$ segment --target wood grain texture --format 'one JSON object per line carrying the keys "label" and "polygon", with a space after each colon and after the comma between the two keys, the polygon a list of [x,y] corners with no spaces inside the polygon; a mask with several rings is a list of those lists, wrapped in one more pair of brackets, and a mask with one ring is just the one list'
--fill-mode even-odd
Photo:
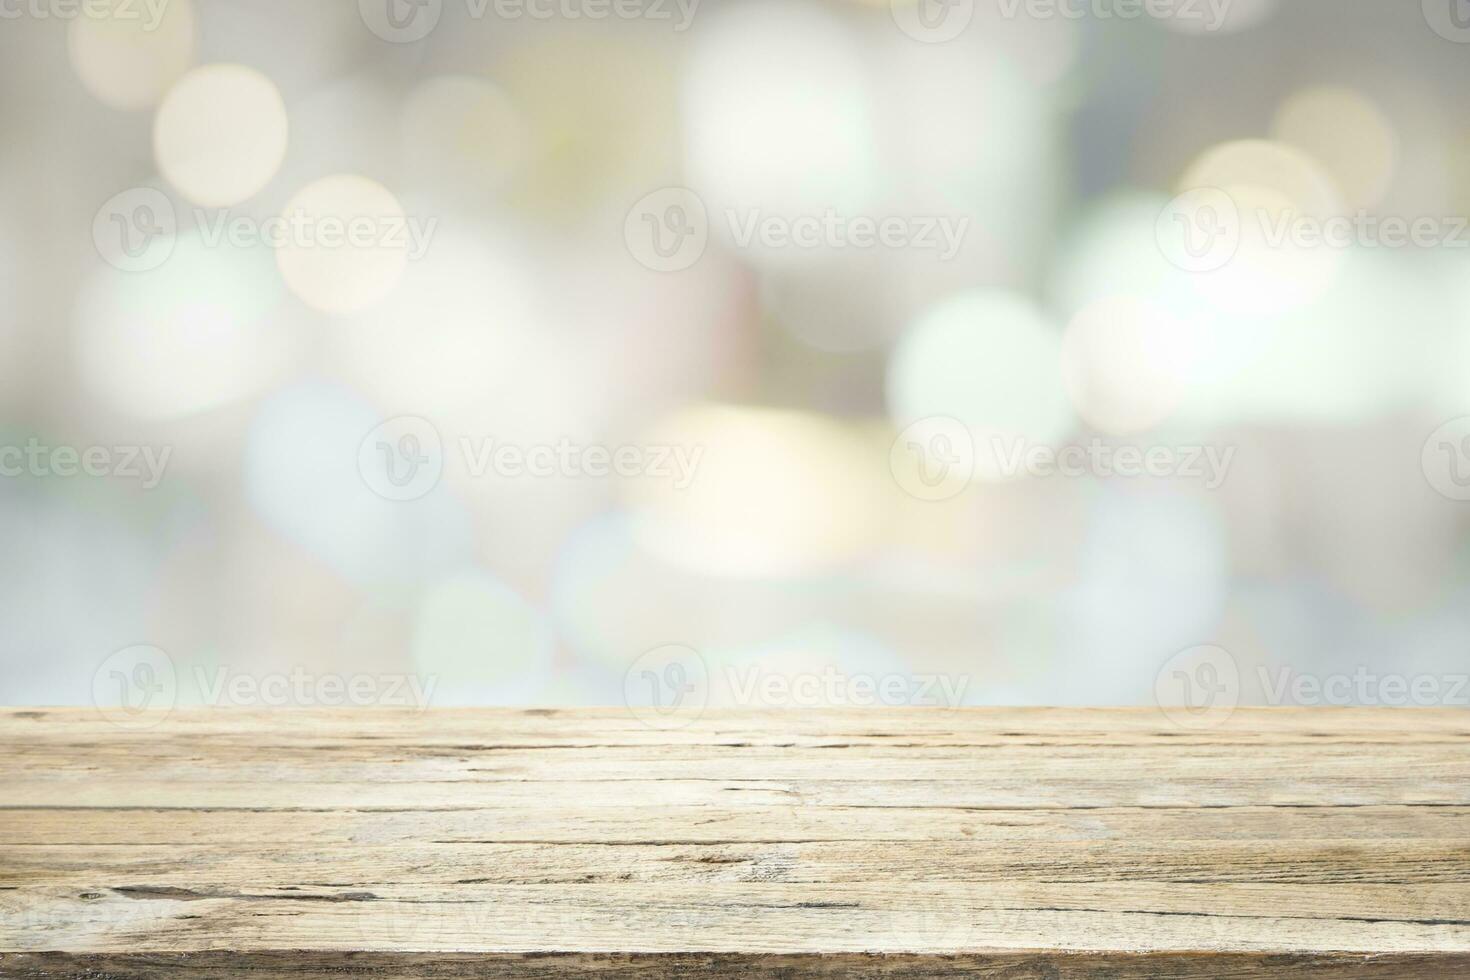
{"label": "wood grain texture", "polygon": [[592,971],[609,976],[1124,978],[1437,978],[1470,972],[1470,713],[1434,710],[1240,710],[1219,728],[1191,731],[1145,709],[712,711],[687,726],[661,731],[622,711],[177,711],[145,727],[116,727],[90,710],[0,710],[0,977],[560,977]]}

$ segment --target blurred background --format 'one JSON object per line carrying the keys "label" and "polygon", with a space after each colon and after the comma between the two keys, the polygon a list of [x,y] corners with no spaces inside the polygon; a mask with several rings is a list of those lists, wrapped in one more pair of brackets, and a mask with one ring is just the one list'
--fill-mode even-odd
{"label": "blurred background", "polygon": [[[894,0],[5,0],[0,31],[0,448],[0,703],[91,704],[119,677],[172,703],[389,703],[389,678],[412,678],[432,704],[619,705],[630,699],[728,704],[1150,704],[1177,679],[1242,703],[1404,703],[1381,679],[1425,680],[1411,703],[1470,704],[1470,455],[1470,184],[1470,128],[1457,99],[1470,81],[1470,19],[1459,0],[1159,0]],[[1344,241],[1273,240],[1274,221],[1353,221]],[[1325,695],[1283,679],[1370,678]],[[1395,241],[1385,218],[1424,222],[1416,242]]]}

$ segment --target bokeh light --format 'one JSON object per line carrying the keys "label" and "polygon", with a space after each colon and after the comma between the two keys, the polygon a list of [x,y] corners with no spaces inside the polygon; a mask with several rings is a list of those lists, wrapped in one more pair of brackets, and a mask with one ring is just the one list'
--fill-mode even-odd
{"label": "bokeh light", "polygon": [[416,221],[412,224],[397,198],[379,183],[358,175],[334,175],[309,184],[290,199],[281,218],[299,228],[276,253],[280,272],[292,292],[311,307],[326,313],[349,313],[371,306],[392,291],[408,264],[413,248],[429,248],[433,229]]}
{"label": "bokeh light", "polygon": [[1304,89],[1292,94],[1279,106],[1272,128],[1274,137],[1308,153],[1330,172],[1349,206],[1356,208],[1372,208],[1381,202],[1394,176],[1398,155],[1398,138],[1391,122],[1379,107],[1363,95],[1348,88],[1326,86]]}
{"label": "bokeh light", "polygon": [[524,119],[504,90],[487,79],[465,75],[434,77],[416,86],[402,109],[402,139],[405,158],[416,184],[471,199],[494,191],[516,174],[530,156],[530,138]]}
{"label": "bokeh light", "polygon": [[[731,4],[613,5],[607,18],[516,17],[444,3],[437,27],[412,44],[383,40],[353,3],[95,0],[68,23],[22,11],[0,30],[0,287],[0,454],[28,445],[170,454],[158,487],[119,476],[0,475],[0,613],[13,671],[0,702],[88,700],[88,670],[117,648],[157,643],[183,668],[399,672],[436,680],[436,703],[623,703],[628,667],[647,651],[682,644],[705,658],[715,705],[740,701],[732,677],[938,673],[974,703],[1150,702],[1159,666],[1188,646],[1223,643],[1253,683],[1255,668],[1449,669],[1469,643],[1470,319],[1470,148],[1457,99],[1470,63],[1419,5],[1282,2],[1001,4],[752,0]],[[959,229],[949,248],[827,240],[800,247],[740,236],[756,222],[826,219]],[[709,225],[694,229],[637,205],[695,195]],[[692,263],[659,262],[649,228],[704,243]],[[500,449],[558,458],[548,472],[506,472],[492,462]],[[632,452],[634,471],[592,474],[561,460]],[[1124,476],[1096,459],[1150,453],[1166,471]],[[1386,243],[1385,222],[1430,229],[1427,241]],[[959,12],[943,40],[919,17]],[[1330,222],[1346,240],[1306,240]]]}
{"label": "bokeh light", "polygon": [[874,200],[876,167],[873,126],[861,51],[853,31],[836,16],[808,2],[759,1],[721,9],[694,39],[682,92],[691,185],[711,210],[734,209],[793,217],[830,208],[853,215]]}
{"label": "bokeh light", "polygon": [[86,90],[106,105],[127,111],[153,107],[193,62],[196,48],[196,19],[192,0],[171,0],[146,16],[117,16],[120,9],[136,12],[140,8],[121,0],[107,0],[108,15],[76,17],[68,26],[68,49],[72,66]]}
{"label": "bokeh light", "polygon": [[464,565],[474,549],[466,514],[441,487],[410,503],[394,501],[375,493],[359,464],[359,449],[365,438],[384,421],[364,399],[348,389],[322,382],[303,382],[276,392],[261,404],[251,424],[244,449],[244,487],[250,505],[271,530],[300,546],[387,605],[405,601],[405,591]]}
{"label": "bokeh light", "polygon": [[639,513],[638,540],[642,545],[671,563],[717,574],[786,577],[855,560],[874,543],[882,476],[858,435],[831,420],[812,415],[728,406],[699,406],[662,422],[647,436],[647,445],[667,446],[694,463],[692,483],[681,487],[675,479],[635,482],[629,492]]}
{"label": "bokeh light", "polygon": [[1224,191],[1233,205],[1240,238],[1238,249],[1224,267],[1194,278],[1197,287],[1215,306],[1233,313],[1264,315],[1284,313],[1324,294],[1339,271],[1343,249],[1303,244],[1299,229],[1343,215],[1344,208],[1340,194],[1327,171],[1313,158],[1293,147],[1269,140],[1241,140],[1214,147],[1194,161],[1179,181],[1180,190],[1203,188]]}
{"label": "bokeh light", "polygon": [[892,352],[887,375],[888,406],[895,427],[902,429],[925,418],[944,417],[956,419],[971,429],[978,473],[993,478],[1002,475],[1002,462],[1014,442],[1044,445],[1054,444],[1071,430],[1076,420],[1061,379],[1061,331],[1034,305],[1014,294],[993,291],[974,291],[946,299],[922,315],[899,341]]}
{"label": "bokeh light", "polygon": [[1199,355],[1198,340],[1188,324],[1175,320],[1159,308],[1137,299],[1119,297],[1096,301],[1079,312],[1067,326],[1061,352],[1063,380],[1079,415],[1094,427],[1113,434],[1130,434],[1147,430],[1166,420],[1182,403],[1194,360]]}
{"label": "bokeh light", "polygon": [[186,416],[215,408],[257,393],[286,375],[294,364],[302,343],[281,317],[282,288],[267,248],[208,244],[201,233],[192,231],[179,237],[166,263],[144,276],[103,267],[96,270],[78,297],[75,315],[77,333],[73,349],[82,379],[110,410],[150,419]]}
{"label": "bokeh light", "polygon": [[263,188],[278,171],[287,151],[289,123],[282,97],[271,79],[248,67],[230,64],[212,64],[191,70],[169,90],[156,114],[153,136],[154,154],[160,173],[189,200],[206,207],[225,208],[242,202]]}

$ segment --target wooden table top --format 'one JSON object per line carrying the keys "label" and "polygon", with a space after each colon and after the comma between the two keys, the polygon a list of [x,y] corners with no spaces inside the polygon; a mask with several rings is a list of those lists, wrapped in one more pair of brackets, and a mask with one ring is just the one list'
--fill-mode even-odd
{"label": "wooden table top", "polygon": [[0,710],[0,976],[420,977],[561,976],[595,969],[610,976],[896,976],[1030,978],[1454,978],[1470,972],[1470,713],[1449,710],[1241,709],[1214,727],[1190,728],[1146,709],[708,711],[687,725],[650,725],[624,710],[177,710],[144,726],[115,724],[91,709]]}

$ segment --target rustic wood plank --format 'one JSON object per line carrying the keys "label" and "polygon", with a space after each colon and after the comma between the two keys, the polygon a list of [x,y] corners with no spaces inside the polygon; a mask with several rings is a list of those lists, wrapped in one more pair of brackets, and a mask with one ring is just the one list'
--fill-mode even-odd
{"label": "rustic wood plank", "polygon": [[1157,711],[1067,709],[713,712],[679,728],[650,728],[625,711],[178,711],[145,727],[120,728],[85,710],[0,710],[0,976],[558,977],[590,970],[628,979],[677,976],[1128,977],[1439,977],[1470,969],[1470,715],[1454,711],[1242,710],[1214,729],[1180,729]]}
{"label": "rustic wood plank", "polygon": [[645,807],[557,808],[539,806],[527,809],[355,810],[174,809],[130,811],[126,820],[110,809],[0,808],[0,845],[80,844],[211,844],[223,839],[242,844],[265,842],[305,844],[490,843],[548,843],[677,844],[929,841],[1112,841],[1133,839],[1166,841],[1381,840],[1470,840],[1470,808],[1449,806],[1260,807],[1148,809],[1128,808],[1009,810],[942,808],[854,808],[791,806],[751,809],[665,806],[652,822]]}
{"label": "rustic wood plank", "polygon": [[255,954],[245,961],[235,953],[65,955],[61,954],[13,954],[0,963],[9,976],[31,980],[52,980],[59,976],[136,980],[206,976],[219,980],[258,980],[262,977],[288,977],[297,980],[341,980],[343,974],[373,980],[458,980],[469,977],[556,980],[593,976],[610,980],[663,980],[667,978],[739,977],[743,980],[840,980],[854,976],[916,980],[1249,980],[1288,975],[1296,980],[1415,980],[1444,977],[1445,958],[1433,955],[1378,956],[1355,954],[1292,955],[1139,953],[1123,960],[1113,956],[1082,953],[999,953],[956,956],[870,953],[846,955],[754,954],[462,954],[294,951]]}
{"label": "rustic wood plank", "polygon": [[1147,741],[1242,744],[1329,741],[1356,743],[1435,741],[1470,742],[1463,711],[1325,707],[1309,709],[1239,709],[1231,719],[1214,728],[1181,728],[1160,712],[1127,708],[1000,708],[977,710],[910,708],[839,710],[710,710],[687,726],[652,728],[625,709],[529,709],[496,713],[477,709],[436,709],[428,715],[412,709],[372,708],[373,726],[364,729],[356,709],[299,710],[247,709],[176,711],[166,716],[166,724],[120,728],[90,709],[0,709],[0,739],[23,735],[28,742],[57,741],[90,744],[150,743],[208,735],[222,743],[273,745],[280,739],[295,744],[379,742],[390,748],[401,745],[588,745],[788,744],[898,741],[902,744],[992,744],[1009,740],[1083,744],[1134,744]]}
{"label": "rustic wood plank", "polygon": [[258,888],[286,889],[304,882],[349,878],[363,888],[410,882],[441,885],[641,882],[651,884],[759,881],[817,884],[900,880],[1070,883],[1123,881],[1330,884],[1336,885],[1470,883],[1470,840],[1358,841],[1277,838],[1268,852],[1256,841],[1145,840],[1014,842],[888,842],[882,847],[857,848],[849,841],[810,843],[627,844],[525,843],[356,845],[349,853],[266,840],[234,844],[228,851],[208,844],[0,847],[0,888],[23,885],[90,885],[103,875],[116,887],[221,890],[234,881],[249,881]]}

